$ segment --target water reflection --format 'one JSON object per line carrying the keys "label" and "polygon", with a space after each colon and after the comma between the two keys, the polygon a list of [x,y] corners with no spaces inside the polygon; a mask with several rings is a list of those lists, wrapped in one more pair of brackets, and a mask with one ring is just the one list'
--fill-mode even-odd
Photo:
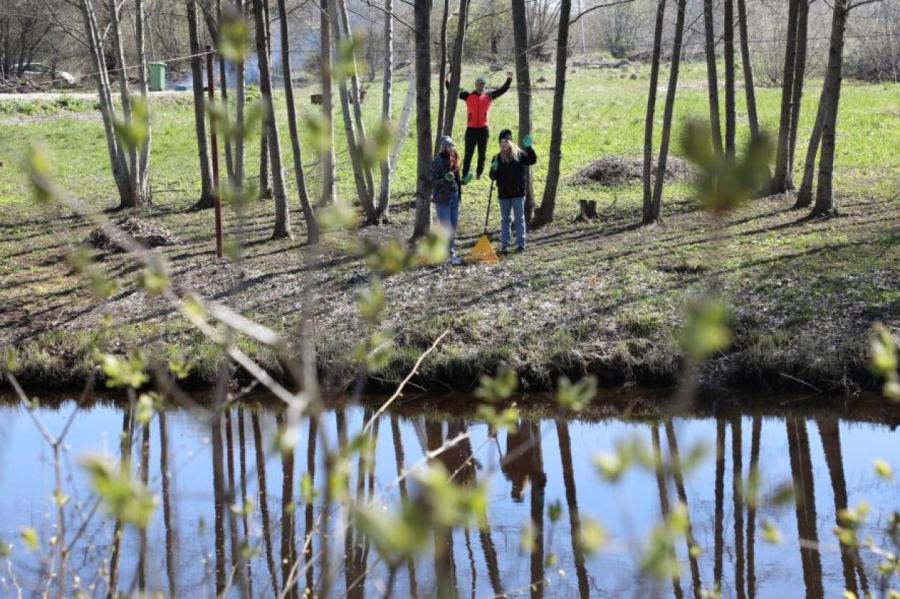
{"label": "water reflection", "polygon": [[[900,465],[897,435],[887,427],[820,416],[815,419],[729,416],[644,422],[612,420],[593,422],[521,418],[515,432],[492,434],[483,423],[461,418],[447,420],[384,414],[365,433],[375,450],[370,459],[357,453],[345,464],[344,490],[356,500],[391,509],[414,494],[407,472],[426,463],[440,464],[461,487],[491,482],[486,526],[469,529],[432,528],[429,553],[393,568],[395,597],[529,596],[699,596],[717,587],[725,597],[751,598],[802,594],[814,598],[869,591],[877,560],[869,553],[839,547],[831,531],[839,511],[866,498],[874,510],[859,536],[879,535],[877,526],[899,505],[895,487],[876,478],[870,463],[876,456]],[[71,549],[69,571],[77,573],[91,597],[143,591],[175,597],[382,596],[392,571],[346,513],[328,504],[322,434],[345,446],[373,415],[368,408],[341,407],[320,420],[304,420],[291,451],[274,451],[274,438],[284,422],[281,414],[239,407],[199,416],[177,411],[155,415],[156,423],[138,423],[133,411],[102,407],[76,414],[67,443],[70,463],[84,453],[104,451],[118,455],[158,496],[159,508],[145,534],[104,518],[79,471],[72,467],[67,514],[71,529],[81,529]],[[18,539],[20,526],[34,526],[45,545],[55,533],[55,515],[50,496],[52,474],[41,439],[19,408],[1,408],[0,416],[8,425],[9,448],[0,481],[0,540]],[[682,564],[678,575],[660,585],[639,575],[641,553],[652,528],[678,504],[687,507],[687,533],[667,550]],[[603,482],[592,466],[592,457],[635,435],[660,457],[656,471],[631,471],[616,486]],[[49,565],[42,550],[32,554],[17,546],[10,559],[25,596],[44,585]],[[792,507],[748,501],[747,479],[759,470],[763,496],[787,482],[795,489]],[[585,554],[580,541],[586,517],[603,524],[610,537],[600,553]],[[778,526],[786,540],[781,546],[764,542],[756,529],[765,520]],[[706,443],[712,455],[695,469],[681,468],[697,443]],[[72,408],[39,413],[49,428],[65,421]],[[16,596],[12,581],[0,579],[0,596]],[[318,491],[314,502],[305,501],[303,479]]]}

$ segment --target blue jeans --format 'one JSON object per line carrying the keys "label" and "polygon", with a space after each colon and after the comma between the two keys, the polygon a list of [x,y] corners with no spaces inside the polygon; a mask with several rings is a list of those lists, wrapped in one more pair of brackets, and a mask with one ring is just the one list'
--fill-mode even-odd
{"label": "blue jeans", "polygon": [[501,248],[508,248],[510,243],[510,224],[514,221],[515,227],[516,244],[518,248],[524,248],[526,241],[526,233],[524,217],[525,196],[515,198],[500,198],[501,216]]}
{"label": "blue jeans", "polygon": [[441,225],[448,229],[449,237],[449,241],[448,250],[451,256],[454,256],[456,252],[454,247],[455,235],[458,224],[458,220],[460,200],[458,193],[454,193],[449,202],[445,204],[439,203],[435,203],[435,209],[437,218]]}

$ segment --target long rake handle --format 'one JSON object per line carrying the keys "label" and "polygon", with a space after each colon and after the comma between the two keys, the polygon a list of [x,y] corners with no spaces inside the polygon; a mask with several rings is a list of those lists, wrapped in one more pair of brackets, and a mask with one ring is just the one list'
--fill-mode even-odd
{"label": "long rake handle", "polygon": [[484,225],[484,229],[483,233],[487,234],[488,230],[488,226],[491,207],[492,201],[492,195],[494,184],[494,180],[491,178],[491,182],[489,194],[489,199],[487,207],[486,216]]}

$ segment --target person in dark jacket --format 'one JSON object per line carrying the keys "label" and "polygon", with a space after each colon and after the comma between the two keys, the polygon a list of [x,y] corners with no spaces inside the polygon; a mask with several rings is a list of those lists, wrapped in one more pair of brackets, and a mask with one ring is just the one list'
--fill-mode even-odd
{"label": "person in dark jacket", "polygon": [[[471,163],[476,147],[478,151],[478,159],[476,169],[476,178],[481,178],[484,168],[487,145],[489,138],[489,130],[488,115],[492,102],[508,91],[512,81],[513,73],[509,70],[505,83],[499,88],[489,92],[485,91],[486,79],[480,76],[476,79],[474,91],[463,91],[459,92],[459,99],[465,102],[467,107],[467,126],[464,138],[465,142],[462,172],[467,183],[471,180],[469,176]],[[449,78],[444,84],[449,88]]]}
{"label": "person in dark jacket", "polygon": [[531,136],[525,136],[523,142],[524,150],[512,141],[512,132],[508,129],[504,129],[499,136],[500,153],[495,156],[491,164],[490,177],[497,182],[498,193],[501,209],[501,254],[509,253],[510,236],[510,224],[514,221],[517,252],[524,252],[526,243],[526,234],[524,218],[528,168],[536,163],[537,158],[532,146]]}
{"label": "person in dark jacket", "polygon": [[454,245],[456,231],[458,224],[458,219],[462,185],[466,183],[460,176],[460,160],[453,141],[449,136],[442,136],[439,141],[439,151],[433,160],[431,169],[433,189],[433,201],[438,221],[449,230],[449,252],[451,265],[462,265],[462,259],[457,255]]}

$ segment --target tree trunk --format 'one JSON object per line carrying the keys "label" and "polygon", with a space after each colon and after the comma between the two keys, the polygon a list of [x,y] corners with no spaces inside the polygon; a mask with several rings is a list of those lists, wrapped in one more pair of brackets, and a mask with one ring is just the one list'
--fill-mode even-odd
{"label": "tree trunk", "polygon": [[441,23],[440,38],[439,42],[440,50],[439,60],[438,95],[438,109],[436,123],[436,132],[434,146],[434,152],[437,153],[439,149],[439,141],[443,133],[445,121],[445,113],[448,103],[455,104],[456,100],[447,93],[444,83],[447,78],[447,34],[449,15],[449,0],[444,0],[443,15]]}
{"label": "tree trunk", "polygon": [[734,23],[733,0],[724,0],[724,26],[723,30],[725,87],[725,152],[728,157],[733,158],[735,154],[736,124],[735,85]]}
{"label": "tree trunk", "polygon": [[812,203],[814,181],[816,160],[819,151],[824,123],[824,113],[827,100],[826,93],[826,89],[823,85],[823,90],[820,97],[817,113],[813,128],[811,133],[804,164],[804,170],[801,185],[798,191],[794,208],[802,208],[809,207]]}
{"label": "tree trunk", "polygon": [[740,46],[744,78],[745,85],[746,103],[749,126],[752,138],[758,138],[759,134],[759,126],[756,103],[754,78],[752,60],[750,52],[747,21],[746,0],[737,0],[738,19],[740,39]]}
{"label": "tree trunk", "polygon": [[456,36],[455,36],[449,72],[449,86],[447,90],[447,94],[442,131],[443,135],[452,136],[454,126],[455,114],[458,103],[458,98],[461,82],[461,65],[463,57],[467,27],[469,0],[460,0]]}
{"label": "tree trunk", "polygon": [[807,34],[809,5],[807,0],[801,0],[798,9],[797,38],[797,49],[793,81],[792,104],[788,159],[786,175],[786,185],[789,190],[794,188],[792,176],[794,168],[796,142],[805,76],[807,49]]}
{"label": "tree trunk", "polygon": [[270,165],[273,185],[273,197],[275,205],[275,223],[272,237],[276,239],[287,237],[292,238],[290,222],[290,215],[285,194],[278,129],[272,97],[271,77],[269,69],[269,56],[266,45],[266,16],[263,5],[266,0],[253,0],[254,13],[256,24],[256,44],[260,77],[260,87],[261,99],[265,113],[264,118],[264,128],[267,134]]}
{"label": "tree trunk", "polygon": [[186,0],[190,52],[192,56],[191,61],[194,107],[195,127],[197,142],[201,183],[201,195],[199,201],[194,205],[194,209],[205,209],[212,208],[215,202],[214,197],[210,159],[207,139],[203,74],[203,68],[197,23],[196,0]]}
{"label": "tree trunk", "polygon": [[[360,147],[366,144],[367,136],[365,124],[363,119],[361,105],[362,97],[356,63],[355,51],[351,54],[350,69],[350,99],[353,112],[357,135],[357,140]],[[366,197],[363,205],[374,205],[374,174],[372,168],[362,165],[363,174],[366,187]],[[353,37],[352,31],[345,0],[337,0],[337,4],[340,14],[340,22],[343,27],[343,34],[349,39]],[[336,39],[342,36],[338,35]],[[374,216],[374,207],[372,213]]]}
{"label": "tree trunk", "polygon": [[686,0],[678,0],[677,5],[678,12],[676,18],[670,73],[663,119],[660,151],[658,159],[657,176],[654,182],[653,197],[650,212],[644,219],[644,224],[661,221],[661,210],[664,176],[671,134],[672,123],[680,64],[680,60],[684,28]]}
{"label": "tree trunk", "polygon": [[147,111],[146,136],[141,146],[137,171],[135,175],[138,198],[142,204],[148,204],[152,202],[149,180],[149,162],[151,149],[152,133],[149,111],[149,87],[148,83],[149,69],[145,47],[145,0],[135,0],[135,42],[138,54],[139,74],[139,90]]}
{"label": "tree trunk", "polygon": [[717,70],[715,46],[713,0],[704,0],[704,18],[705,48],[710,119],[713,146],[717,154],[721,154],[723,150],[720,119]]}
{"label": "tree trunk", "polygon": [[410,122],[417,95],[417,89],[415,73],[414,71],[409,79],[407,91],[401,111],[395,143],[390,155],[391,173],[393,175],[396,169],[402,149],[409,132]]}
{"label": "tree trunk", "polygon": [[111,169],[118,193],[122,198],[127,192],[127,186],[126,167],[123,154],[114,128],[115,110],[112,100],[109,78],[105,62],[92,0],[82,0],[80,6],[95,74],[100,110],[104,126]]}
{"label": "tree trunk", "polygon": [[431,123],[431,63],[430,30],[431,9],[430,2],[415,2],[414,13],[415,39],[416,103],[417,129],[417,178],[415,224],[413,234],[414,239],[424,235],[431,229],[431,201],[432,189],[431,174],[432,146]]}
{"label": "tree trunk", "polygon": [[322,193],[319,203],[321,207],[335,202],[337,198],[334,145],[332,66],[332,24],[328,14],[328,4],[336,0],[320,0],[320,33],[322,93],[322,107],[326,125],[326,135],[328,139],[328,148],[320,158],[322,169]]}
{"label": "tree trunk", "polygon": [[[382,104],[382,118],[384,122],[392,122],[393,66],[393,19],[391,15],[393,11],[393,0],[385,0],[384,29],[384,48]],[[390,155],[380,164],[380,172],[381,176],[379,197],[376,212],[376,219],[387,224],[389,217],[389,207],[391,187],[392,161]],[[466,0],[461,0],[464,4]]]}
{"label": "tree trunk", "polygon": [[[234,177],[232,184],[238,191],[242,191],[245,184],[245,134],[244,130],[245,122],[245,61],[242,59],[235,64],[236,88],[236,123],[239,133],[236,137],[234,145]],[[236,6],[239,13],[243,16],[244,12],[244,0],[237,0]]]}
{"label": "tree trunk", "polygon": [[[129,126],[132,122],[133,116],[131,106],[131,100],[128,82],[127,64],[125,57],[121,33],[119,5],[115,0],[109,0],[110,34],[113,41],[113,47],[118,67],[118,76],[120,92],[120,100],[124,122]],[[125,143],[128,158],[125,171],[127,183],[127,193],[120,196],[120,209],[138,207],[144,204],[139,194],[136,175],[138,167],[138,148],[133,144]]]}
{"label": "tree trunk", "polygon": [[657,220],[653,215],[652,191],[653,187],[652,170],[653,148],[653,134],[660,61],[662,32],[664,24],[665,0],[658,0],[655,24],[650,77],[645,121],[643,157],[643,196],[642,219],[643,224],[650,224]]}
{"label": "tree trunk", "polygon": [[791,135],[790,130],[792,119],[793,78],[795,73],[797,24],[800,1],[806,0],[789,0],[789,8],[784,66],[783,70],[779,127],[775,163],[775,168],[770,188],[770,194],[782,193],[788,190],[789,176],[789,156]]}
{"label": "tree trunk", "polygon": [[[528,24],[525,0],[512,0],[512,12],[516,67],[516,83],[518,99],[518,135],[520,141],[532,132],[531,106],[531,89],[530,70],[528,54]],[[529,168],[527,178],[525,213],[525,223],[532,221],[534,209],[534,201],[533,178]],[[451,79],[451,93],[453,90],[453,84]]]}
{"label": "tree trunk", "polygon": [[[260,138],[259,169],[259,178],[258,176],[260,198],[273,198],[273,193],[272,187],[270,187],[271,173],[269,159],[270,155],[268,145],[269,136],[265,126],[263,126]],[[271,56],[271,35],[268,0],[263,3],[264,28],[263,31],[267,58]]]}
{"label": "tree trunk", "polygon": [[563,115],[568,48],[568,39],[571,9],[571,0],[562,0],[560,6],[557,45],[555,89],[552,113],[551,138],[548,156],[548,172],[543,196],[540,208],[536,212],[532,223],[532,227],[538,227],[553,221],[557,189],[560,176],[560,166],[562,158],[562,139]]}
{"label": "tree trunk", "polygon": [[[219,66],[221,97],[222,108],[227,122],[231,121],[228,117],[229,104],[228,99],[228,86],[226,66],[226,58],[220,54],[219,57]],[[233,184],[234,178],[234,156],[231,136],[225,136],[223,142],[226,167],[226,173],[228,181]],[[217,0],[216,4],[217,22],[217,33],[222,31],[223,17],[223,13],[221,4],[221,0]],[[218,47],[218,35],[215,43]]]}
{"label": "tree trunk", "polygon": [[833,17],[829,46],[829,57],[825,80],[825,90],[823,94],[826,100],[824,110],[820,160],[815,205],[811,213],[815,216],[837,214],[837,207],[833,193],[833,173],[836,143],[836,128],[841,90],[843,50],[847,17],[849,8],[848,0],[834,0]]}
{"label": "tree trunk", "polygon": [[[360,148],[364,142],[364,133],[362,129],[357,129],[354,124],[354,117],[352,113],[350,94],[348,89],[346,76],[342,74],[338,80],[339,96],[342,112],[346,138],[359,201],[365,213],[365,219],[367,223],[374,223],[375,217],[375,209],[369,187],[367,183],[367,169],[362,163]],[[333,35],[336,48],[344,34],[341,30],[339,18],[340,0],[335,0],[330,5],[329,13],[333,26]],[[355,57],[350,57],[351,61],[355,61]]]}
{"label": "tree trunk", "polygon": [[[289,132],[291,141],[295,178],[301,207],[307,227],[307,238],[309,244],[316,244],[319,239],[319,231],[307,190],[302,161],[302,151],[299,136],[291,74],[290,51],[281,51],[285,99],[287,108]],[[278,0],[278,8],[281,42],[282,49],[290,48],[290,42],[286,4],[286,0]]]}

